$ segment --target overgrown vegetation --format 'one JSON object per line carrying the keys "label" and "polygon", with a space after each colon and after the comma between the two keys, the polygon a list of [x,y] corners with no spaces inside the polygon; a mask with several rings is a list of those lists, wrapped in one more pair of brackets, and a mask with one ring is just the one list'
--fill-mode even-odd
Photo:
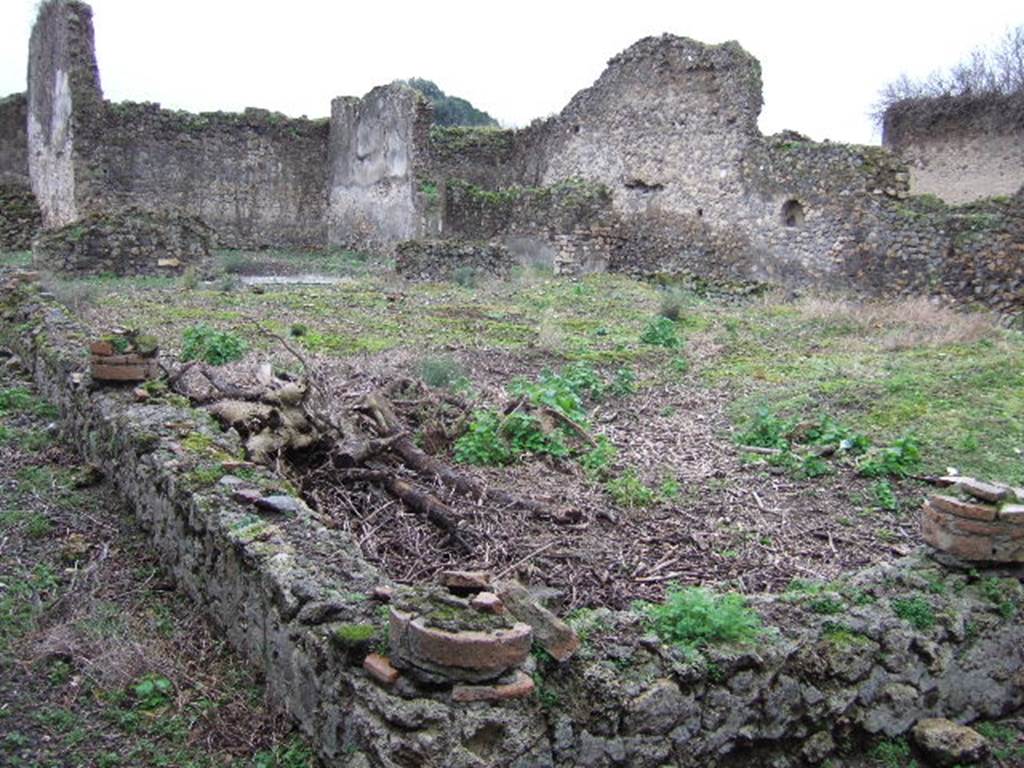
{"label": "overgrown vegetation", "polygon": [[645,616],[651,629],[665,642],[692,652],[713,644],[751,642],[763,632],[759,616],[749,608],[741,595],[734,593],[720,595],[699,587],[674,587],[669,589],[663,604],[642,604],[638,606]]}
{"label": "overgrown vegetation", "polygon": [[243,357],[248,347],[245,341],[231,331],[219,331],[204,323],[199,323],[185,330],[182,337],[183,344],[181,358],[184,361],[198,360],[215,366],[222,365],[239,360]]}
{"label": "overgrown vegetation", "polygon": [[446,94],[437,84],[432,81],[420,78],[411,78],[402,82],[418,91],[432,103],[434,110],[433,120],[435,124],[441,126],[498,126],[498,122],[487,113],[477,108],[466,99]]}

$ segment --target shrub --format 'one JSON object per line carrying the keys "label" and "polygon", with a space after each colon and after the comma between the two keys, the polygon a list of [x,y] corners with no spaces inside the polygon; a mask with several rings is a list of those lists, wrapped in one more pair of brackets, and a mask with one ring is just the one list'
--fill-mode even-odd
{"label": "shrub", "polygon": [[899,501],[889,481],[885,479],[881,479],[874,483],[872,487],[872,491],[876,506],[882,510],[895,512],[899,510]]}
{"label": "shrub", "polygon": [[635,372],[632,368],[626,367],[620,367],[616,372],[613,380],[609,387],[614,394],[624,396],[634,393],[636,390],[636,381],[637,377]]}
{"label": "shrub", "polygon": [[748,607],[744,598],[736,593],[717,595],[704,588],[694,587],[671,587],[663,604],[646,604],[641,606],[650,627],[664,642],[671,643],[688,650],[698,650],[709,645],[724,643],[748,642],[755,639],[763,632],[759,616]]}
{"label": "shrub", "polygon": [[247,345],[240,337],[228,331],[218,331],[205,324],[201,323],[184,330],[183,339],[182,361],[198,360],[213,365],[221,365],[241,359],[247,350]]}
{"label": "shrub", "polygon": [[428,385],[432,387],[447,389],[464,389],[469,382],[462,367],[454,358],[443,356],[431,356],[420,360],[419,369],[420,378]]}
{"label": "shrub", "polygon": [[648,322],[640,336],[640,341],[646,344],[672,349],[678,348],[681,344],[677,331],[676,321],[660,315]]}
{"label": "shrub", "polygon": [[452,281],[465,288],[472,288],[476,287],[477,281],[477,272],[472,266],[458,266],[452,273]]}

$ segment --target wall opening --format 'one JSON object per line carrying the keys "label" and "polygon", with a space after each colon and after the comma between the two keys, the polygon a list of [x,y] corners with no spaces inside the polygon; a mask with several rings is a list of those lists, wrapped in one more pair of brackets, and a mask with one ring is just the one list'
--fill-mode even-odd
{"label": "wall opening", "polygon": [[797,199],[789,199],[783,205],[781,211],[781,219],[784,226],[791,227],[796,227],[804,225],[805,215],[803,206]]}

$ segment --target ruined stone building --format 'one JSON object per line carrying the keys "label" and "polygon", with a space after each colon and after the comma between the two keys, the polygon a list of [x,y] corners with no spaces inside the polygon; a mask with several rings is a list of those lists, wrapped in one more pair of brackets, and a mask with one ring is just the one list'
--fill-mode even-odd
{"label": "ruined stone building", "polygon": [[[252,108],[240,114],[172,112],[155,105],[104,101],[94,50],[91,9],[76,0],[52,0],[42,6],[31,38],[27,93],[0,101],[0,235],[9,247],[22,247],[39,222],[48,230],[71,226],[77,239],[106,221],[103,237],[116,244],[125,208],[149,218],[150,242],[191,254],[205,236],[224,248],[340,248],[399,251],[399,266],[413,273],[435,274],[453,259],[479,259],[488,264],[527,259],[546,261],[565,274],[604,269],[734,285],[766,283],[841,288],[869,294],[924,293],[981,303],[1013,316],[1024,308],[1021,123],[961,122],[955,128],[934,122],[935,137],[894,117],[886,126],[887,148],[812,142],[794,132],[763,137],[756,125],[763,98],[759,63],[735,42],[712,46],[670,35],[643,39],[612,59],[598,81],[575,96],[560,114],[520,130],[432,127],[431,105],[416,92],[399,84],[377,87],[362,98],[335,98],[329,120],[294,119]],[[958,203],[998,194],[1002,196],[954,209],[914,195],[924,190]],[[147,264],[133,262],[124,272],[147,271]]]}

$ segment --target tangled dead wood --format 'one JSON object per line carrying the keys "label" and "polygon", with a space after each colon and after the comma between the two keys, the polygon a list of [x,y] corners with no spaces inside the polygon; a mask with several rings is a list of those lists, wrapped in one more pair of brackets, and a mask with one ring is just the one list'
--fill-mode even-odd
{"label": "tangled dead wood", "polygon": [[317,474],[329,473],[332,483],[366,485],[388,494],[444,532],[450,545],[466,552],[473,547],[463,519],[444,499],[459,495],[479,505],[493,504],[521,510],[543,519],[562,519],[543,504],[488,487],[419,447],[401,409],[445,408],[456,413],[454,432],[461,430],[468,418],[469,405],[450,393],[435,392],[421,382],[406,378],[395,379],[367,394],[355,395],[348,402],[331,396],[322,372],[286,339],[260,328],[262,334],[273,337],[299,361],[304,372],[298,378],[274,373],[266,363],[257,371],[255,386],[241,386],[224,380],[211,366],[198,362],[168,376],[173,389],[209,411],[225,429],[234,429],[243,441],[250,460],[280,468],[300,462],[317,465]]}

